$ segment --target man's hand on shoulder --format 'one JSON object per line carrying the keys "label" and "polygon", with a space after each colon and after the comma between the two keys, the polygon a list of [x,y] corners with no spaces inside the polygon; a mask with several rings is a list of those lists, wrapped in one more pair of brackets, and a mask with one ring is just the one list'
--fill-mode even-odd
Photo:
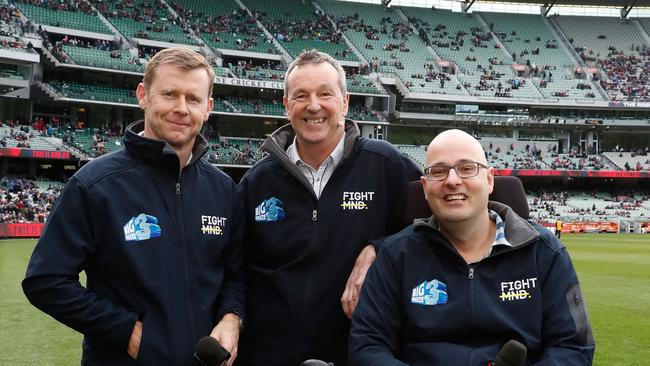
{"label": "man's hand on shoulder", "polygon": [[373,245],[368,244],[361,252],[357,258],[354,266],[348,279],[341,301],[344,312],[350,319],[358,303],[361,288],[368,270],[376,258],[376,253]]}
{"label": "man's hand on shoulder", "polygon": [[237,356],[239,334],[240,332],[240,324],[241,324],[239,315],[232,313],[226,313],[212,331],[210,336],[216,339],[224,348],[230,352],[231,356],[226,362],[226,366],[231,366],[234,362]]}

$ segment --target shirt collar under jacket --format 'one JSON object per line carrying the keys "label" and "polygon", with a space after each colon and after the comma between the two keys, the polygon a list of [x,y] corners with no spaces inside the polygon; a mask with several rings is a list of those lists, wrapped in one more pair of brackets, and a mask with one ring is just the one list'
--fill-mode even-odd
{"label": "shirt collar under jacket", "polygon": [[[508,206],[499,202],[491,201],[488,204],[488,211],[494,211],[501,218],[504,224],[502,228],[505,240],[514,248],[526,244],[536,239],[541,235],[535,229],[532,224],[518,215]],[[416,231],[420,228],[424,229],[429,228],[437,231],[438,229],[434,216],[428,218],[416,219],[414,224]],[[499,231],[497,228],[497,236]]]}
{"label": "shirt collar under jacket", "polygon": [[[321,164],[321,166],[329,161],[333,161],[333,166],[335,169],[343,158],[344,146],[345,134],[343,134],[335,148],[332,152]],[[302,164],[307,165],[301,158],[298,151],[297,146],[297,137],[294,136],[293,143],[289,146],[287,150],[287,154],[291,162],[297,165]],[[315,167],[316,171],[320,169],[320,167]]]}

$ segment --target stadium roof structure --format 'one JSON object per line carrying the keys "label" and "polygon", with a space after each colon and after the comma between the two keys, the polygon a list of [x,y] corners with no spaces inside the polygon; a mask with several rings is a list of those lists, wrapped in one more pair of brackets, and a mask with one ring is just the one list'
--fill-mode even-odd
{"label": "stadium roof structure", "polygon": [[[621,8],[621,17],[626,18],[632,9],[636,7],[650,7],[650,0],[591,0],[587,1],[583,0],[547,0],[543,1],[537,0],[499,0],[499,2],[511,3],[538,4],[546,9],[545,10],[544,15],[546,16],[555,5],[567,5],[579,7],[580,6],[599,6]],[[464,0],[464,7],[468,8],[478,0]]]}
{"label": "stadium roof structure", "polygon": [[[601,6],[622,8],[629,7],[650,7],[650,0],[588,0],[590,1],[582,0],[557,0],[551,1],[529,0],[498,0],[498,2],[508,3],[533,4],[538,4],[544,6],[560,5],[583,6]],[[490,2],[497,2],[497,0],[494,0]]]}
{"label": "stadium roof structure", "polygon": [[[472,4],[477,1],[484,2],[497,2],[502,3],[525,4],[537,4],[541,6],[567,5],[576,6],[601,6],[622,8],[643,7],[650,7],[650,0],[464,0],[463,3]],[[382,0],[383,5],[388,5],[392,0]]]}
{"label": "stadium roof structure", "polygon": [[[519,4],[536,4],[545,8],[545,14],[546,16],[555,5],[566,5],[579,7],[582,6],[598,6],[620,8],[622,17],[626,18],[629,13],[633,8],[646,7],[650,7],[650,0],[459,0],[462,4],[464,11],[467,11],[472,5],[478,1],[483,2],[491,2]],[[387,5],[392,1],[390,0],[381,0],[382,4]]]}

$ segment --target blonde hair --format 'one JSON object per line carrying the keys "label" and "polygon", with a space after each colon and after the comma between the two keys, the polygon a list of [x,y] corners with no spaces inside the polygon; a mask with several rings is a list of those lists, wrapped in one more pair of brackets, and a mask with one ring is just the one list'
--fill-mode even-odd
{"label": "blonde hair", "polygon": [[205,69],[209,77],[208,99],[212,94],[215,73],[212,67],[204,56],[188,48],[182,47],[171,47],[160,51],[154,55],[146,65],[143,80],[143,84],[146,90],[148,90],[155,77],[156,71],[161,65],[170,64],[179,68],[184,71],[190,71],[196,69]]}

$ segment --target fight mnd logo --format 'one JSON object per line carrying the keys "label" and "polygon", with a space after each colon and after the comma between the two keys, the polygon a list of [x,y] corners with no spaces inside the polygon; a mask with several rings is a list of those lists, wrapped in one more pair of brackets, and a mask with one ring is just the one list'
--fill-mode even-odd
{"label": "fight mnd logo", "polygon": [[158,219],[153,216],[142,213],[140,215],[131,218],[123,227],[125,239],[127,241],[141,241],[162,236],[161,235],[161,229],[158,223]]}
{"label": "fight mnd logo", "polygon": [[537,278],[536,277],[530,278],[521,279],[513,281],[501,282],[500,286],[501,288],[501,294],[499,297],[503,302],[507,301],[524,300],[532,298],[531,291],[536,288]]}
{"label": "fight mnd logo", "polygon": [[411,301],[413,304],[428,305],[435,305],[447,303],[448,297],[446,284],[445,284],[435,279],[431,281],[425,281],[414,288],[413,287]]}
{"label": "fight mnd logo", "polygon": [[367,210],[369,206],[369,203],[373,200],[375,192],[370,191],[368,192],[343,192],[342,203],[339,205],[345,210]]}
{"label": "fight mnd logo", "polygon": [[284,219],[285,214],[282,201],[274,197],[265,200],[261,203],[255,208],[255,221],[260,222],[273,222]]}

